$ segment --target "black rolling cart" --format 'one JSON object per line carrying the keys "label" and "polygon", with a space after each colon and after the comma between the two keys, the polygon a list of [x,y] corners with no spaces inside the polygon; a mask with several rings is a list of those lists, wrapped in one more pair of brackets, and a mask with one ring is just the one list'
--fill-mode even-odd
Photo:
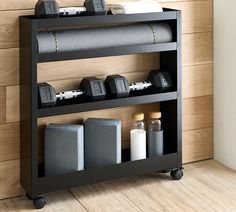
{"label": "black rolling cart", "polygon": [[[20,87],[21,123],[20,130],[21,134],[20,163],[20,174],[21,184],[25,190],[27,195],[33,200],[36,208],[42,208],[45,204],[44,198],[41,194],[48,192],[97,182],[107,180],[141,174],[154,171],[169,170],[172,177],[177,180],[182,178],[182,129],[181,64],[181,12],[176,10],[168,9],[164,9],[164,12],[158,13],[154,13],[123,15],[92,16],[37,19],[33,16],[28,16],[20,17]],[[148,103],[160,103],[163,116],[165,144],[165,153],[163,156],[153,157],[137,161],[128,161],[124,160],[121,164],[84,170],[60,176],[47,177],[41,176],[38,161],[38,143],[37,139],[38,135],[37,126],[39,118],[96,110]],[[37,63],[90,58],[145,53],[151,52],[160,52],[160,68],[169,71],[175,86],[171,92],[128,97],[129,98],[113,99],[91,102],[87,102],[47,108],[38,108],[37,83]],[[114,24],[150,22],[151,21],[161,21],[169,23],[172,29],[174,42],[148,45],[139,45],[116,47],[93,50],[88,50],[60,53],[38,54],[37,49],[37,31],[49,29],[48,28]]]}

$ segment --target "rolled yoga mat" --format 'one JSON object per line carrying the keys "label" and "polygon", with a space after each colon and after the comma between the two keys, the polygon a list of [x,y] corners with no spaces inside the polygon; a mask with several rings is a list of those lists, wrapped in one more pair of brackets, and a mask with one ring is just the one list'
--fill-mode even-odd
{"label": "rolled yoga mat", "polygon": [[152,44],[170,42],[172,41],[172,33],[171,29],[169,25],[165,23],[152,23],[148,24],[140,24],[120,26],[116,26],[101,28],[97,28],[74,30],[61,31],[47,32],[39,32],[37,36],[38,44],[38,54],[49,53],[64,52],[94,49],[132,45],[137,45]]}

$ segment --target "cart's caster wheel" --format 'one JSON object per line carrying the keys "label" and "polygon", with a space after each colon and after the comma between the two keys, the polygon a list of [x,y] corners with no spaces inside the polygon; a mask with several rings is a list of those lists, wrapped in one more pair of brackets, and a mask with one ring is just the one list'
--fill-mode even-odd
{"label": "cart's caster wheel", "polygon": [[170,176],[175,180],[180,180],[183,176],[183,171],[178,169],[173,169],[172,171],[171,169]]}
{"label": "cart's caster wheel", "polygon": [[46,204],[45,198],[42,196],[38,196],[40,197],[36,197],[33,201],[33,203],[36,209],[42,209]]}

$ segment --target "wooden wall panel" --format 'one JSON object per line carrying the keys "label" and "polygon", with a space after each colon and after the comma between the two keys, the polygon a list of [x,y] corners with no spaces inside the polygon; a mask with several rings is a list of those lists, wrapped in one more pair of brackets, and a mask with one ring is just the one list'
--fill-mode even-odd
{"label": "wooden wall panel", "polygon": [[19,45],[19,16],[32,14],[32,11],[20,10],[15,10],[13,11],[8,11],[0,12],[0,26],[1,30],[0,43],[0,49],[8,48],[12,48],[20,46]]}
{"label": "wooden wall panel", "polygon": [[10,197],[24,194],[23,190],[20,185],[19,174],[20,171],[19,166],[19,160],[13,160],[11,161],[1,162],[0,169],[0,199],[7,198],[5,197]]}
{"label": "wooden wall panel", "polygon": [[[19,143],[20,137],[19,126],[19,122],[14,122],[16,123],[12,123],[1,125],[0,126],[0,161],[4,161],[16,159],[19,159],[19,149],[20,141]],[[0,166],[1,168],[1,164]]]}
{"label": "wooden wall panel", "polygon": [[[163,6],[181,9],[183,17],[182,23],[183,29],[183,99],[183,160],[185,163],[212,157],[212,145],[213,141],[212,130],[212,4],[213,0],[159,0]],[[21,15],[33,14],[33,8],[37,0],[0,0],[0,26],[1,30],[0,41],[0,55],[1,59],[0,66],[0,199],[17,195],[24,194],[19,185],[19,160],[14,160],[19,158],[19,67],[19,42],[18,17]],[[39,81],[49,81],[57,90],[76,89],[82,77],[93,75],[94,71],[99,76],[104,79],[106,75],[114,73],[120,73],[126,76],[130,81],[145,80],[148,70],[158,67],[157,54],[148,54],[144,55],[134,55],[95,59],[96,60],[87,60],[40,64]],[[127,118],[132,112],[142,110],[147,112],[158,108],[158,104],[141,107],[138,106],[95,112],[76,114],[66,117],[55,117],[55,119],[40,119],[39,124],[39,128],[42,133],[42,126],[49,122],[76,122],[81,118],[85,118],[91,116],[104,117],[120,117],[123,121],[123,138],[125,142],[129,140],[129,128],[131,124]],[[82,5],[83,0],[57,0],[61,6],[69,6]],[[108,3],[121,1],[119,0],[107,0]],[[124,142],[122,146],[126,147],[130,143]]]}
{"label": "wooden wall panel", "polygon": [[183,66],[197,65],[207,63],[211,63],[213,59],[213,55],[212,51],[213,47],[212,38],[212,34],[211,32],[209,33],[202,33],[188,34],[184,34],[182,37],[182,49],[183,55],[182,60]]}
{"label": "wooden wall panel", "polygon": [[14,86],[10,86],[6,87],[6,123],[19,121],[19,113],[20,109],[19,102],[20,99],[19,94],[19,86],[18,85]]}
{"label": "wooden wall panel", "polygon": [[212,128],[206,128],[204,129],[195,130],[189,131],[184,131],[183,134],[183,160],[186,164],[187,163],[195,161],[200,160],[211,158],[213,157],[213,132]]}
{"label": "wooden wall panel", "polygon": [[15,48],[11,49],[0,49],[0,56],[1,60],[0,65],[0,84],[1,86],[14,85],[18,85],[19,83],[19,50],[18,48]]}
{"label": "wooden wall panel", "polygon": [[38,65],[38,80],[41,82],[59,80],[66,79],[81,78],[85,77],[92,76],[96,73],[96,76],[103,75],[110,75],[119,73],[120,74],[134,72],[141,72],[159,68],[158,67],[159,61],[159,54],[153,53],[149,54],[139,54],[124,56],[107,57],[103,58],[87,59],[71,61],[66,61],[50,63],[42,63]]}
{"label": "wooden wall panel", "polygon": [[213,70],[212,64],[204,64],[206,65],[192,66],[184,67],[183,70],[182,82],[182,86],[183,98],[188,98],[202,96],[208,95],[212,95],[213,91],[213,81],[212,83],[213,78],[212,73],[212,68]]}
{"label": "wooden wall panel", "polygon": [[191,1],[187,2],[172,2],[162,3],[162,6],[170,8],[174,8],[180,10],[182,10],[182,16],[183,22],[182,29],[183,33],[188,33],[205,32],[212,31],[213,24],[213,10],[212,1]]}
{"label": "wooden wall panel", "polygon": [[6,120],[6,88],[4,87],[0,87],[0,124],[4,124]]}
{"label": "wooden wall panel", "polygon": [[191,130],[204,128],[213,126],[212,125],[213,120],[212,113],[212,96],[202,96],[204,97],[200,97],[185,99],[183,101],[183,130]]}

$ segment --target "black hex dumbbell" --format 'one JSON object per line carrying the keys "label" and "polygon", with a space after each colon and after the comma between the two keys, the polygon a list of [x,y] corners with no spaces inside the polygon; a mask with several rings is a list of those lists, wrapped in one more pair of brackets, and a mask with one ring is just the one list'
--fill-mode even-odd
{"label": "black hex dumbbell", "polygon": [[115,98],[128,97],[131,91],[138,91],[147,89],[151,87],[156,90],[160,91],[161,92],[165,91],[172,87],[173,85],[169,72],[165,72],[157,70],[152,70],[149,74],[146,82],[139,82],[129,85],[128,81],[124,76],[118,75],[111,75],[106,78],[105,83],[106,88],[107,92],[111,97]]}
{"label": "black hex dumbbell", "polygon": [[91,77],[87,78],[84,78],[81,83],[80,85],[80,89],[78,90],[74,90],[56,93],[55,89],[49,84],[47,83],[39,83],[38,86],[38,97],[39,107],[48,107],[55,106],[58,101],[71,99],[76,98],[83,95],[88,100],[101,100],[105,98],[106,94],[105,86],[103,81],[95,77]]}
{"label": "black hex dumbbell", "polygon": [[107,14],[107,10],[105,0],[85,0],[84,5],[83,7],[69,7],[59,8],[59,4],[54,0],[38,0],[38,1],[35,6],[35,13],[36,17],[41,18],[47,18],[63,16],[76,15],[78,15],[84,13],[90,15],[105,15]]}

